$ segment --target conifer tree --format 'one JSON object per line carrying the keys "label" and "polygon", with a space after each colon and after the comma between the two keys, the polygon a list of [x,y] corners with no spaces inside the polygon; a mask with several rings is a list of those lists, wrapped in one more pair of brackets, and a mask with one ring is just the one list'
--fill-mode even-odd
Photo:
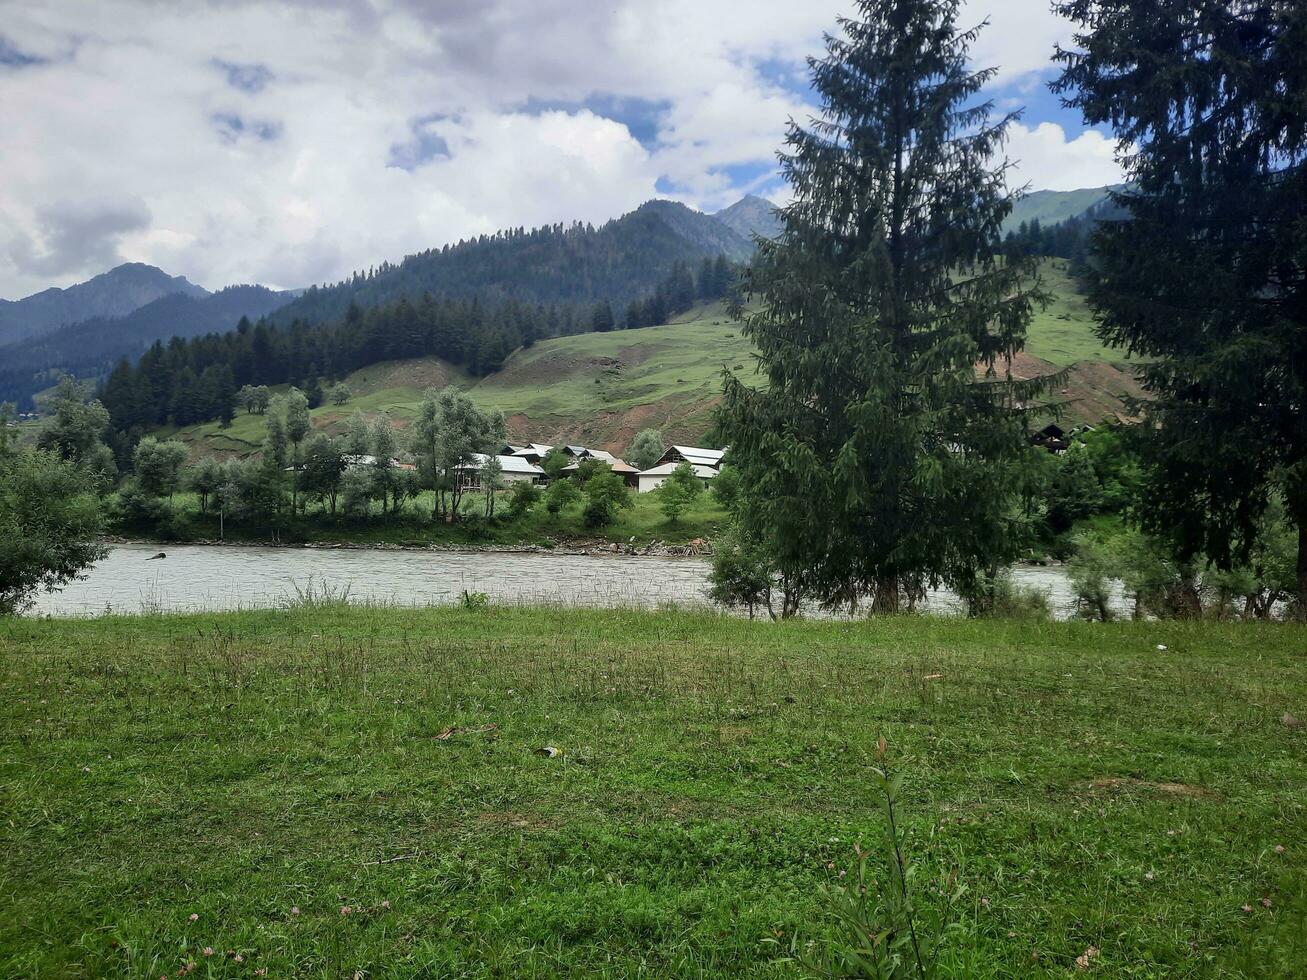
{"label": "conifer tree", "polygon": [[611,306],[608,301],[604,300],[595,305],[592,316],[592,329],[597,332],[604,332],[611,331],[614,326],[614,318]]}
{"label": "conifer tree", "polygon": [[790,595],[807,592],[825,605],[853,607],[870,595],[874,611],[894,611],[911,605],[929,584],[946,584],[975,599],[988,571],[1007,562],[1018,547],[1011,507],[1023,480],[1027,440],[1023,404],[1038,388],[1013,382],[1003,373],[1004,359],[1020,349],[1038,291],[1032,265],[999,259],[1000,225],[1012,206],[999,153],[1012,115],[993,121],[991,105],[977,97],[993,70],[972,71],[966,56],[978,30],[957,30],[958,0],[859,0],[854,18],[840,20],[841,36],[828,37],[826,57],[809,61],[822,113],[807,129],[792,122],[780,165],[793,190],[793,202],[780,212],[784,228],[776,240],[764,240],[740,287],[759,309],[744,317],[743,332],[755,342],[768,386],[755,390],[727,374],[719,423],[745,487],[744,532],[764,542]]}
{"label": "conifer tree", "polygon": [[1278,488],[1297,533],[1298,618],[1307,619],[1307,428],[1302,407],[1307,396],[1307,22],[1307,5],[1289,0],[1203,0],[1160,4],[1146,0],[1077,0],[1058,4],[1058,12],[1080,25],[1074,47],[1057,53],[1065,71],[1053,87],[1090,122],[1113,125],[1132,187],[1112,197],[1125,216],[1103,221],[1093,239],[1088,290],[1104,341],[1147,357],[1141,373],[1148,398],[1144,445],[1151,466],[1140,510],[1144,529],[1165,538],[1181,563],[1205,556],[1224,570],[1245,560],[1257,541],[1259,522]]}

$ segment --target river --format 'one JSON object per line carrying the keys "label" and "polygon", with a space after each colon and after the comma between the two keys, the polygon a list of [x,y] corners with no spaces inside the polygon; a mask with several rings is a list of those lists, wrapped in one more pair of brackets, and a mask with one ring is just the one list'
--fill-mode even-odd
{"label": "river", "polygon": [[[347,589],[350,602],[405,606],[436,605],[457,602],[464,592],[483,593],[495,602],[544,603],[598,607],[651,607],[666,603],[704,606],[708,562],[696,559],[499,552],[455,552],[407,550],[119,544],[81,579],[59,592],[40,596],[32,612],[37,615],[76,616],[159,611],[215,611],[292,604],[301,590],[339,594]],[[1048,592],[1055,616],[1068,616],[1073,597],[1061,568],[1021,566],[1013,573],[1020,584]],[[928,605],[934,611],[957,611],[957,599],[943,593],[931,595]],[[148,560],[162,550],[167,558]]]}

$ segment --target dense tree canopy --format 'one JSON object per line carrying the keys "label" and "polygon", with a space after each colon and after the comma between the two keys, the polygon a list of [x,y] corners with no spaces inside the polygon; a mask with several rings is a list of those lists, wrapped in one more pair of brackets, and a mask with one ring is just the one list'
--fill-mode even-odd
{"label": "dense tree canopy", "polygon": [[95,477],[83,466],[52,451],[38,450],[4,454],[0,459],[0,615],[12,614],[28,607],[39,592],[55,590],[72,580],[107,552],[97,541],[103,518],[101,502],[97,499]]}
{"label": "dense tree canopy", "polygon": [[1145,529],[1168,540],[1182,562],[1202,555],[1224,567],[1246,560],[1257,539],[1260,520],[1279,485],[1299,534],[1299,597],[1307,601],[1307,253],[1307,7],[1291,0],[1205,0],[1160,4],[1147,0],[1079,0],[1058,4],[1059,12],[1079,25],[1073,48],[1058,51],[1064,72],[1054,87],[1091,122],[1113,126],[1132,186],[1113,196],[1126,215],[1102,223],[1094,242],[1088,297],[1099,312],[1102,339],[1146,357],[1142,378],[1150,397],[1147,487],[1139,508]]}
{"label": "dense tree canopy", "polygon": [[1006,563],[1018,542],[1009,513],[1026,445],[1022,404],[1034,391],[999,377],[977,378],[976,365],[1001,369],[1003,358],[1021,348],[1035,295],[1028,261],[1000,258],[1000,227],[1011,206],[999,152],[1010,117],[991,122],[991,107],[977,95],[993,73],[968,67],[968,48],[977,33],[956,29],[957,1],[862,0],[811,70],[822,114],[807,130],[792,123],[781,165],[795,192],[778,238],[763,242],[740,287],[760,308],[744,320],[744,332],[756,343],[768,387],[752,389],[728,374],[719,425],[747,491],[742,534],[771,548],[780,574],[829,605],[853,605],[870,593],[876,609],[895,610],[912,602],[928,582],[944,582],[971,595],[987,569]]}

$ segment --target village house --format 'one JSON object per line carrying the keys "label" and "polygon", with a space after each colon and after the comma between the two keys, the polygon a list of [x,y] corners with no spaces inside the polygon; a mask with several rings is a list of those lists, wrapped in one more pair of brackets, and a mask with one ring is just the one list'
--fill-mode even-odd
{"label": "village house", "polygon": [[[499,454],[495,457],[501,466],[500,482],[506,485],[518,482],[529,482],[535,484],[542,484],[548,481],[546,475],[542,469],[522,456]],[[469,462],[456,468],[459,487],[465,490],[481,490],[481,471],[490,456],[483,454],[472,454]]]}
{"label": "village house", "polygon": [[585,455],[562,468],[561,473],[566,476],[570,476],[578,471],[582,462],[589,457],[607,464],[613,472],[621,476],[627,486],[637,487],[638,469],[623,460],[603,450],[585,450]]}
{"label": "village house", "polygon": [[532,464],[538,465],[543,458],[554,448],[548,445],[532,443],[520,445],[506,443],[500,450],[500,455],[506,455],[519,457]]}
{"label": "village house", "polygon": [[654,466],[637,474],[637,488],[640,493],[650,492],[659,488],[679,465],[687,462],[692,468],[695,476],[699,478],[705,486],[719,474],[725,451],[677,445],[669,446]]}

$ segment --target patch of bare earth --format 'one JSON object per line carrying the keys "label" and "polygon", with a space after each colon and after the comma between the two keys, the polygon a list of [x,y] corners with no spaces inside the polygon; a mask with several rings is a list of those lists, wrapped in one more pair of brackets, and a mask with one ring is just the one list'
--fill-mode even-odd
{"label": "patch of bare earth", "polygon": [[1175,797],[1215,799],[1220,795],[1206,787],[1190,784],[1171,782],[1157,782],[1137,779],[1129,777],[1101,777],[1089,781],[1084,788],[1094,792],[1121,793],[1142,792]]}
{"label": "patch of bare earth", "polygon": [[[1102,421],[1137,421],[1130,413],[1129,400],[1143,397],[1144,392],[1133,372],[1127,368],[1101,361],[1081,360],[1065,369],[1062,383],[1045,394],[1042,400],[1051,408],[1057,408],[1066,423],[1098,423]],[[994,369],[996,376],[1002,378],[1009,374],[1015,380],[1030,380],[1055,376],[1061,370],[1052,363],[1022,352],[1011,359],[997,362]],[[984,374],[984,369],[977,365],[977,375]]]}
{"label": "patch of bare earth", "polygon": [[621,411],[603,411],[572,419],[555,416],[534,419],[523,413],[515,413],[505,419],[510,441],[533,441],[552,445],[575,444],[604,449],[619,455],[627,450],[637,433],[648,428],[659,429],[666,444],[694,444],[703,437],[711,423],[710,411],[720,399],[716,397],[709,399],[674,395]]}
{"label": "patch of bare earth", "polygon": [[488,829],[506,831],[531,831],[536,832],[548,830],[556,826],[556,822],[545,818],[538,814],[524,813],[516,811],[488,811],[480,815],[476,820],[480,825]]}

